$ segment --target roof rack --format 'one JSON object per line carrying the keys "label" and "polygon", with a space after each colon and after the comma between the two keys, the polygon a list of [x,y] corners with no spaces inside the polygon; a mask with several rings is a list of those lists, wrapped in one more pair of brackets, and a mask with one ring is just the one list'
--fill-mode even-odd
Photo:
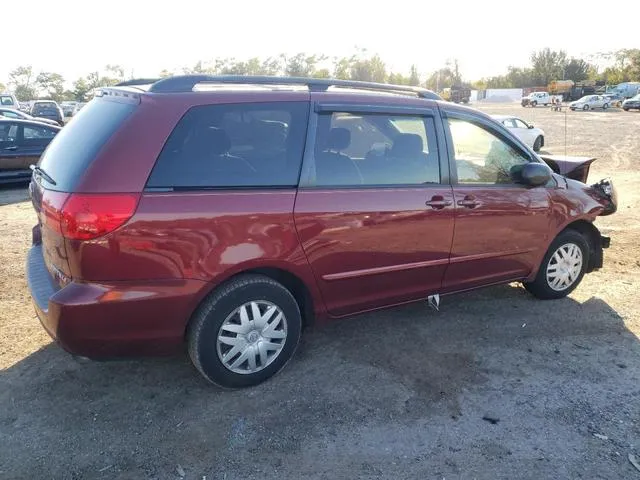
{"label": "roof rack", "polygon": [[[441,100],[440,96],[433,92],[424,88],[412,86],[387,84],[371,82],[331,79],[324,79],[299,77],[262,76],[226,75],[182,75],[164,78],[153,83],[148,91],[154,93],[173,93],[193,91],[195,86],[202,83],[209,84],[236,84],[259,85],[300,85],[307,86],[310,91],[325,91],[330,87],[337,87],[350,88],[374,91],[384,91],[416,95],[422,98],[436,100]],[[128,85],[139,85],[143,83],[128,83]],[[131,82],[137,82],[140,80],[132,80]]]}

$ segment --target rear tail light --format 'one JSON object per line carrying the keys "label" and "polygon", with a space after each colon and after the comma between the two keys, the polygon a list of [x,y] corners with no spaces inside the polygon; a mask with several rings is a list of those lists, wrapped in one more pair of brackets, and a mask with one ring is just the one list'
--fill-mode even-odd
{"label": "rear tail light", "polygon": [[70,194],[58,192],[48,191],[43,195],[42,208],[44,216],[44,223],[55,231],[61,234],[66,238],[76,240],[91,240],[105,235],[115,230],[127,222],[134,215],[140,196],[136,194]]}

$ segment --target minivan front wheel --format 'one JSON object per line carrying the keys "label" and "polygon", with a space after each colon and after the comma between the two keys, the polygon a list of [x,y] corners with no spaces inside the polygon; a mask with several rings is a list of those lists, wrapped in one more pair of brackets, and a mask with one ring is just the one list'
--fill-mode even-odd
{"label": "minivan front wheel", "polygon": [[266,380],[278,372],[293,355],[299,341],[302,321],[298,304],[292,294],[283,286],[271,278],[261,275],[240,275],[211,294],[202,304],[192,319],[188,333],[188,351],[193,363],[203,376],[216,385],[227,388],[237,388],[255,385]]}
{"label": "minivan front wheel", "polygon": [[556,299],[565,297],[575,289],[582,280],[589,261],[589,245],[587,240],[580,232],[573,230],[566,230],[557,236],[547,251],[534,281],[524,284],[525,288],[536,297],[542,299]]}

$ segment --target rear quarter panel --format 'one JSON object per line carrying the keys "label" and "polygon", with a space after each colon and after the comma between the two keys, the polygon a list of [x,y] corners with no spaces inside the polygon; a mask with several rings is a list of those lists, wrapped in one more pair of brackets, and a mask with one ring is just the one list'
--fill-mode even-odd
{"label": "rear quarter panel", "polygon": [[180,279],[202,280],[206,283],[203,288],[211,289],[235,274],[252,269],[269,267],[285,270],[301,279],[309,289],[319,315],[324,311],[312,272],[300,245],[293,221],[293,211],[296,189],[272,191],[237,191],[162,193],[145,193],[142,197],[135,215],[124,227],[103,238],[89,242],[69,242],[71,270],[74,277],[93,282],[120,280],[130,281]]}

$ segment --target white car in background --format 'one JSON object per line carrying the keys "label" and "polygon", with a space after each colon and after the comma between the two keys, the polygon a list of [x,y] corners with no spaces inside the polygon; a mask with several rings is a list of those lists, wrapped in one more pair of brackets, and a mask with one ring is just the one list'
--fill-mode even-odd
{"label": "white car in background", "polygon": [[506,127],[520,139],[524,143],[532,148],[537,152],[544,146],[544,138],[545,134],[543,130],[539,128],[537,128],[518,117],[506,115],[493,115],[492,117]]}
{"label": "white car in background", "polygon": [[579,110],[583,110],[587,111],[592,109],[601,108],[604,110],[608,109],[610,105],[610,100],[605,97],[601,95],[587,95],[574,102],[570,103],[569,107],[572,111]]}

